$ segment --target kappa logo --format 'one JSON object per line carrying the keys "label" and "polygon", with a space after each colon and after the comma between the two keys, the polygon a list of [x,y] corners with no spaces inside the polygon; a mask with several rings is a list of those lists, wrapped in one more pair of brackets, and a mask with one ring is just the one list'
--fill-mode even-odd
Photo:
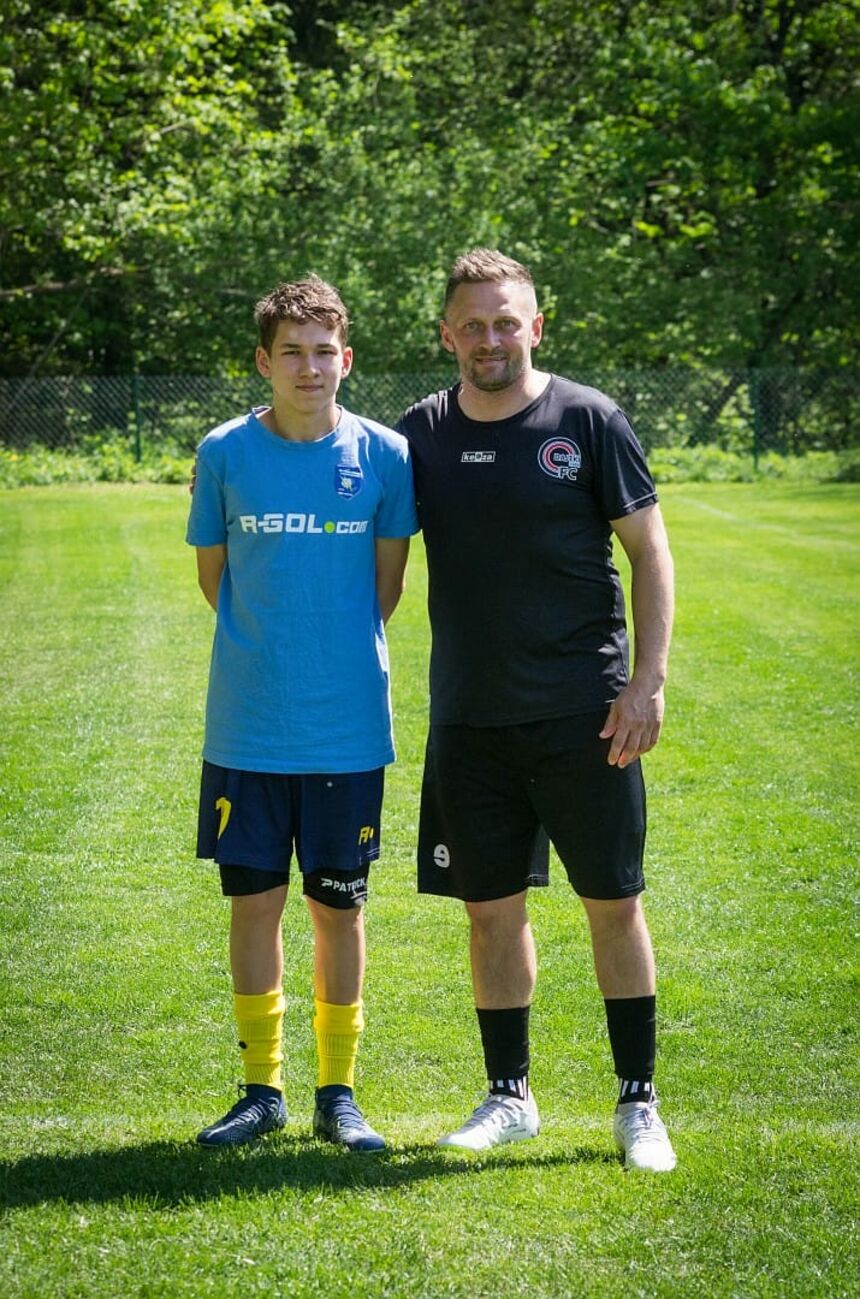
{"label": "kappa logo", "polygon": [[560,437],[553,437],[543,443],[538,452],[538,462],[542,470],[551,477],[564,481],[575,482],[582,462],[581,453],[576,443],[568,439]]}
{"label": "kappa logo", "polygon": [[461,456],[461,463],[482,464],[494,463],[496,458],[496,451],[464,451]]}

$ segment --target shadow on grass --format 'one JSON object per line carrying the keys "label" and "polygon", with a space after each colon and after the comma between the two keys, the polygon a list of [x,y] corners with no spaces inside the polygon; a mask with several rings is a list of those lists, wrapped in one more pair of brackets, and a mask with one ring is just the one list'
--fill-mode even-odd
{"label": "shadow on grass", "polygon": [[54,1201],[71,1203],[146,1202],[153,1208],[170,1208],[229,1195],[263,1194],[281,1189],[348,1191],[395,1189],[430,1178],[475,1175],[500,1169],[564,1167],[590,1163],[617,1164],[617,1157],[600,1149],[579,1146],[564,1154],[537,1156],[498,1151],[478,1156],[459,1156],[418,1145],[401,1147],[377,1156],[358,1156],[324,1147],[310,1137],[274,1136],[255,1146],[233,1151],[209,1151],[190,1144],[161,1142],[79,1154],[29,1156],[17,1161],[0,1161],[0,1207],[13,1208]]}

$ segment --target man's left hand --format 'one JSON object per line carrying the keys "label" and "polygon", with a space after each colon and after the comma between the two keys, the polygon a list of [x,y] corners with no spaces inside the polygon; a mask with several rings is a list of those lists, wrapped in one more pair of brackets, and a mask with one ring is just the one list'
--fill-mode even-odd
{"label": "man's left hand", "polygon": [[655,746],[660,736],[664,711],[664,698],[663,689],[644,688],[634,678],[611,704],[600,738],[612,740],[608,756],[609,764],[624,768]]}

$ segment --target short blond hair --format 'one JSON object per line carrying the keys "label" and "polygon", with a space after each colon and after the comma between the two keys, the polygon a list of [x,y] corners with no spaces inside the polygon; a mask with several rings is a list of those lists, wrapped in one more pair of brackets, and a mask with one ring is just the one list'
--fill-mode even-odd
{"label": "short blond hair", "polygon": [[457,288],[463,283],[505,282],[524,283],[534,288],[534,281],[530,271],[524,265],[494,249],[480,247],[463,254],[457,258],[452,267],[447,282],[444,301],[444,306],[446,310]]}

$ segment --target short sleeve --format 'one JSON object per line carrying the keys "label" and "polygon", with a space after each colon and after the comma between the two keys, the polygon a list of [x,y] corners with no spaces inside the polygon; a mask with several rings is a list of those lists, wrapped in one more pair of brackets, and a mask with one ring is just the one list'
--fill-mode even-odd
{"label": "short sleeve", "polygon": [[607,421],[602,434],[596,444],[597,473],[595,486],[598,499],[607,519],[620,518],[656,502],[658,498],[654,482],[647,465],[644,452],[624,412],[617,408]]}
{"label": "short sleeve", "polygon": [[202,445],[198,453],[196,476],[186,534],[187,544],[194,546],[212,546],[227,543],[227,529],[223,486],[209,462]]}
{"label": "short sleeve", "polygon": [[415,502],[411,460],[405,441],[402,446],[391,450],[386,455],[383,482],[383,497],[375,519],[374,531],[376,536],[394,538],[411,536],[419,530]]}

